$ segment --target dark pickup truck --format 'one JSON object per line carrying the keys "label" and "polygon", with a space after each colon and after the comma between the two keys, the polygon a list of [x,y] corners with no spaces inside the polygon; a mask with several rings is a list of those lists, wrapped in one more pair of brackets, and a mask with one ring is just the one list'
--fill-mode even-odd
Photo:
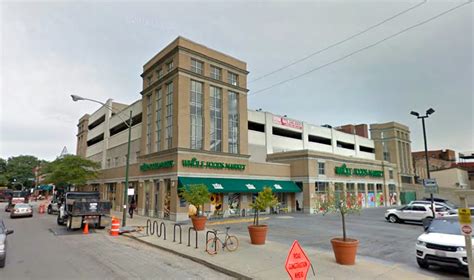
{"label": "dark pickup truck", "polygon": [[110,214],[111,202],[107,201],[100,201],[100,192],[67,192],[64,196],[60,204],[57,222],[60,226],[66,224],[68,230],[81,228],[85,223],[94,224],[96,228],[104,228],[106,224],[102,217],[105,215]]}

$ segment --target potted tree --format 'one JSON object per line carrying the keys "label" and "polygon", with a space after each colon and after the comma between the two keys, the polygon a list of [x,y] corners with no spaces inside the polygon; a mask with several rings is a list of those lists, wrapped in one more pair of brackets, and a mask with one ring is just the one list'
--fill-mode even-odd
{"label": "potted tree", "polygon": [[268,225],[263,225],[259,224],[259,212],[265,210],[269,207],[275,207],[278,203],[278,199],[274,196],[270,187],[266,187],[260,192],[259,192],[255,202],[251,203],[250,206],[254,211],[254,221],[253,225],[249,225],[248,229],[251,241],[251,244],[257,245],[261,245],[265,244],[266,236],[268,229]]}
{"label": "potted tree", "polygon": [[336,195],[333,191],[329,191],[325,200],[321,204],[321,209],[324,215],[330,212],[340,214],[342,222],[342,237],[336,237],[331,240],[332,247],[334,252],[337,263],[345,265],[354,265],[359,241],[351,238],[347,238],[346,231],[346,215],[350,214],[359,213],[361,207],[360,206],[355,195],[349,194],[345,198],[341,195]]}
{"label": "potted tree", "polygon": [[203,214],[203,210],[204,204],[210,202],[210,194],[206,185],[202,184],[196,184],[194,185],[190,185],[184,188],[181,194],[184,199],[189,203],[196,206],[197,210],[196,215],[192,216],[191,219],[194,227],[196,231],[200,231],[204,230],[207,219]]}

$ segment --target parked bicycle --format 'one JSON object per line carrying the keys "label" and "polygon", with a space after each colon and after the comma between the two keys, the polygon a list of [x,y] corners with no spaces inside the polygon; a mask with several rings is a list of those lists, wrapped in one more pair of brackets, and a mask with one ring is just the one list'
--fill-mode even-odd
{"label": "parked bicycle", "polygon": [[237,237],[232,235],[228,234],[230,227],[226,227],[226,229],[224,241],[218,237],[218,234],[216,229],[213,230],[215,234],[214,237],[208,239],[206,245],[206,251],[210,254],[212,255],[217,254],[221,247],[223,251],[226,247],[226,249],[231,252],[236,250],[237,249],[239,245],[239,241]]}

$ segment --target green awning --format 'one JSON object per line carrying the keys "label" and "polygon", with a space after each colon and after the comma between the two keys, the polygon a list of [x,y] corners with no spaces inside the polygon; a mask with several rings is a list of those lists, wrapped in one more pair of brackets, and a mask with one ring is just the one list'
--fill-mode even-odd
{"label": "green awning", "polygon": [[270,180],[244,179],[218,178],[183,177],[178,177],[179,184],[179,188],[182,188],[197,184],[202,184],[206,185],[210,193],[257,193],[263,190],[264,186],[271,187],[273,192],[286,193],[290,193],[301,192],[301,189],[292,181]]}

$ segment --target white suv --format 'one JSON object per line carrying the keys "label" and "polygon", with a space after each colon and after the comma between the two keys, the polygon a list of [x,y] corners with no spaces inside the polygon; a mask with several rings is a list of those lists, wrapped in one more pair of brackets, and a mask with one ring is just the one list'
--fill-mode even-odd
{"label": "white suv", "polygon": [[458,267],[466,273],[468,268],[466,248],[465,247],[465,239],[460,230],[460,225],[458,221],[458,217],[444,217],[434,219],[430,224],[425,227],[425,233],[419,236],[416,243],[416,256],[418,265],[422,268],[429,268],[429,265],[433,265],[454,267]]}
{"label": "white suv", "polygon": [[[385,219],[392,223],[402,222],[406,221],[417,222],[421,222],[427,218],[433,218],[433,214],[431,209],[431,205],[425,204],[414,204],[410,205],[407,205],[401,208],[395,209],[388,209],[385,214]],[[448,213],[448,209],[444,207],[439,207],[435,204],[435,211],[436,217],[443,216]]]}

